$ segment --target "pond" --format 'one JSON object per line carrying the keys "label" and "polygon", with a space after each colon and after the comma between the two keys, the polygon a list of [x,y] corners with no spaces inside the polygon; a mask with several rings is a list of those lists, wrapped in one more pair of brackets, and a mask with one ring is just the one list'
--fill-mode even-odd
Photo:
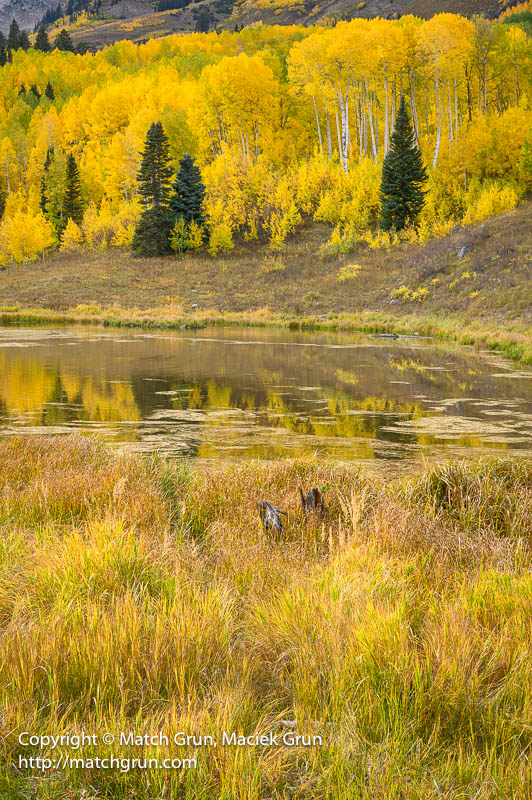
{"label": "pond", "polygon": [[517,366],[493,353],[443,344],[419,337],[391,339],[342,334],[292,332],[285,330],[222,328],[171,332],[79,327],[25,328],[11,326],[0,328],[0,435],[58,433],[77,431],[97,433],[118,447],[190,457],[202,465],[253,458],[267,459],[315,454],[343,461],[354,461],[400,474],[429,461],[485,454],[532,457],[532,368]]}

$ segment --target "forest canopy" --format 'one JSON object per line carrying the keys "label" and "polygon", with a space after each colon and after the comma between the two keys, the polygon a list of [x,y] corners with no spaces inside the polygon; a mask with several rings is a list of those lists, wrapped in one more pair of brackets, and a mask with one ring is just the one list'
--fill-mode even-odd
{"label": "forest canopy", "polygon": [[141,211],[137,178],[146,133],[154,122],[161,122],[168,139],[174,175],[184,154],[191,154],[199,165],[206,190],[205,214],[209,227],[208,248],[212,254],[231,248],[235,240],[265,237],[277,249],[306,217],[331,224],[331,248],[342,249],[363,238],[375,247],[394,236],[377,231],[382,163],[387,154],[401,96],[405,97],[416,140],[429,173],[426,200],[417,228],[403,234],[421,239],[444,233],[459,222],[471,223],[514,207],[531,186],[531,41],[522,25],[440,14],[428,21],[408,16],[395,21],[358,19],[331,27],[254,27],[235,32],[167,36],[138,46],[126,40],[94,54],[18,49],[0,70],[0,100],[3,114],[0,135],[0,190],[5,207],[0,225],[0,264],[21,263],[63,242],[67,164],[72,156],[79,170],[82,216],[69,226],[68,247],[130,246]]}

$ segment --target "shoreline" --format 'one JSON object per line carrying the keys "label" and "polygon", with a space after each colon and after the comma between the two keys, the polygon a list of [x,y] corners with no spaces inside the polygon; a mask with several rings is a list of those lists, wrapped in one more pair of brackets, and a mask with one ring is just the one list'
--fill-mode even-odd
{"label": "shoreline", "polygon": [[104,327],[173,330],[198,330],[213,326],[285,329],[295,331],[343,333],[356,333],[370,335],[387,335],[431,338],[464,346],[473,346],[498,352],[514,361],[527,365],[532,364],[532,328],[520,326],[506,336],[501,336],[495,326],[484,326],[476,320],[470,326],[458,319],[449,316],[442,322],[434,318],[413,315],[396,318],[377,313],[339,314],[322,317],[266,313],[264,309],[258,312],[230,312],[222,313],[212,310],[190,314],[176,314],[170,309],[160,308],[143,310],[114,307],[85,313],[77,309],[62,310],[0,307],[0,325],[11,325],[37,326],[51,323],[57,325],[92,325]]}

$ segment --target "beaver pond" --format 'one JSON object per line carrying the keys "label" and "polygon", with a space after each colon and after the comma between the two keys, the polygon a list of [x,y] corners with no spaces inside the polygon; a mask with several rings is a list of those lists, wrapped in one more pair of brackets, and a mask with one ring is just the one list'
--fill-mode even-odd
{"label": "beaver pond", "polygon": [[118,447],[194,458],[200,465],[255,458],[267,459],[315,454],[341,461],[355,461],[397,473],[410,470],[425,461],[490,454],[532,458],[532,368],[515,365],[496,354],[474,348],[454,346],[418,337],[391,339],[350,334],[310,333],[266,329],[210,328],[197,331],[154,331],[80,327],[0,327],[0,435],[79,432],[97,433]]}

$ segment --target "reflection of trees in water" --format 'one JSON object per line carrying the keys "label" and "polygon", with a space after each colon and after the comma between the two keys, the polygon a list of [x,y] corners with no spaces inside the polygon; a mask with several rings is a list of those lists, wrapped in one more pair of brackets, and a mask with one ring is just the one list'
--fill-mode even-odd
{"label": "reflection of trees in water", "polygon": [[[459,395],[464,404],[445,406],[444,415],[462,416],[468,399],[507,397],[508,386],[490,377],[491,365],[467,350],[438,348],[416,349],[414,356],[409,348],[372,346],[351,349],[286,346],[277,342],[239,345],[226,342],[138,336],[123,344],[113,337],[92,342],[81,340],[78,346],[48,346],[0,352],[0,406],[5,416],[13,413],[38,415],[42,425],[56,425],[87,421],[108,423],[151,419],[160,409],[188,410],[241,409],[252,414],[252,424],[320,438],[372,439],[428,445],[438,437],[426,432],[389,430],[395,422],[425,417],[430,404],[423,403],[417,394],[433,402]],[[229,445],[242,434],[226,418],[209,415],[208,425],[224,428]],[[197,453],[209,449],[199,432],[204,423],[198,423],[198,436],[187,436],[186,447]],[[530,398],[531,381],[513,382],[513,393]],[[160,435],[175,435],[180,423],[168,420],[159,424]],[[483,445],[481,437],[460,436],[456,441],[465,447]],[[278,450],[267,442],[256,445],[258,455]],[[133,425],[125,436],[138,436],[140,428]],[[482,418],[480,411],[467,407],[467,414]],[[253,338],[260,339],[261,333],[253,331]],[[254,454],[254,443],[247,452]]]}
{"label": "reflection of trees in water", "polygon": [[66,423],[77,419],[106,422],[133,420],[141,420],[141,415],[130,386],[121,382],[109,382],[105,376],[80,375],[64,369],[60,363],[53,366],[26,354],[20,358],[8,361],[5,354],[0,354],[0,397],[6,412],[16,411],[20,413],[40,413],[42,425]]}

